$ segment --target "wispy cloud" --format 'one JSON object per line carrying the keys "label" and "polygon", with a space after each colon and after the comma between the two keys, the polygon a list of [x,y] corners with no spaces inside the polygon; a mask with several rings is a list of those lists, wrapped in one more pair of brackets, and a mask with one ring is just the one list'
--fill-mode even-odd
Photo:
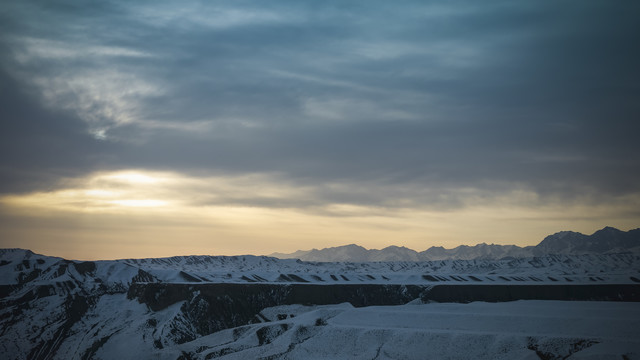
{"label": "wispy cloud", "polygon": [[15,49],[14,54],[15,59],[18,63],[26,65],[33,65],[34,62],[40,62],[48,60],[52,60],[81,61],[85,60],[96,61],[108,60],[112,57],[122,57],[143,58],[150,57],[153,55],[138,50],[134,48],[85,44],[80,44],[55,40],[27,37],[15,37],[8,40],[13,44]]}

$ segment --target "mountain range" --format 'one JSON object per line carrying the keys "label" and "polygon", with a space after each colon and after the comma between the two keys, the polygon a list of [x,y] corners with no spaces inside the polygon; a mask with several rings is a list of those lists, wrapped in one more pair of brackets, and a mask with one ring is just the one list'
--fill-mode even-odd
{"label": "mountain range", "polygon": [[390,261],[421,261],[486,259],[493,260],[508,258],[519,258],[549,255],[580,255],[589,254],[640,253],[640,228],[627,231],[622,231],[612,227],[606,227],[589,235],[571,231],[562,231],[545,237],[538,245],[522,247],[514,245],[478,244],[474,246],[461,245],[452,249],[446,249],[440,246],[435,246],[420,252],[405,247],[391,246],[381,249],[368,249],[355,244],[321,249],[299,250],[293,253],[274,253],[269,256],[285,259],[299,259],[305,261],[328,262],[367,262]]}
{"label": "mountain range", "polygon": [[[80,261],[42,255],[23,249],[0,249],[0,359],[198,359],[397,358],[422,359],[427,352],[459,358],[460,343],[475,345],[463,347],[465,358],[509,359],[514,358],[565,358],[592,345],[599,358],[633,358],[640,353],[636,330],[640,324],[640,256],[638,250],[638,229],[626,232],[607,227],[591,235],[567,232],[551,235],[534,247],[483,245],[453,249],[431,248],[431,256],[486,257],[472,260],[455,259],[420,261],[421,253],[399,247],[371,251],[355,245],[314,251],[341,260],[350,259],[357,262],[318,262],[260,256],[178,256],[162,258]],[[561,254],[524,257],[516,255],[548,252]],[[411,261],[372,261],[394,256]],[[585,323],[591,312],[599,315]],[[490,256],[502,256],[499,260],[486,259]]]}

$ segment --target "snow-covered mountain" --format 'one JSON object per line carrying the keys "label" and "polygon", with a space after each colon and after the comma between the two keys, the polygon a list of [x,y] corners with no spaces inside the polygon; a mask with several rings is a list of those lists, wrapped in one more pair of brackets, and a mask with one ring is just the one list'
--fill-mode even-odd
{"label": "snow-covered mountain", "polygon": [[461,260],[484,259],[520,258],[533,256],[531,249],[533,247],[519,247],[515,245],[505,245],[487,244],[484,243],[473,246],[462,245],[452,249],[445,249],[441,247],[432,247],[418,254],[421,260],[437,260],[454,259]]}
{"label": "snow-covered mountain", "polygon": [[380,250],[374,249],[368,250],[361,246],[354,244],[323,249],[322,250],[314,249],[306,251],[300,250],[290,254],[278,253],[274,253],[268,256],[284,259],[299,259],[307,261],[328,262],[362,262],[385,261],[419,261],[424,260],[417,251],[405,247],[391,246]]}
{"label": "snow-covered mountain", "polygon": [[640,252],[640,228],[631,230],[627,232],[621,231],[612,227],[606,227],[597,231],[591,235],[585,235],[577,232],[565,231],[548,236],[532,250],[534,255],[555,254],[598,254],[631,252],[636,253]]}
{"label": "snow-covered mountain", "polygon": [[369,249],[354,244],[321,249],[301,250],[289,254],[281,253],[274,253],[269,256],[284,259],[299,259],[307,261],[330,262],[343,261],[362,262],[385,261],[428,261],[454,259],[459,260],[488,259],[517,258],[561,254],[573,255],[594,254],[627,253],[640,254],[640,229],[636,229],[626,232],[610,227],[606,227],[590,235],[569,231],[562,231],[546,237],[542,242],[535,246],[520,247],[515,245],[478,244],[474,246],[462,245],[451,249],[435,246],[421,252],[403,247],[392,246],[382,249]]}
{"label": "snow-covered mountain", "polygon": [[[310,262],[261,256],[181,256],[162,258],[101,261],[75,261],[41,255],[23,249],[0,249],[0,353],[7,359],[117,359],[164,358],[169,359],[248,358],[265,351],[280,355],[273,358],[302,357],[305,351],[318,351],[315,344],[324,342],[345,325],[332,317],[342,311],[347,318],[381,316],[378,323],[353,323],[353,331],[340,335],[345,341],[355,343],[366,337],[369,344],[392,353],[397,346],[410,353],[397,353],[407,359],[425,350],[420,342],[403,345],[402,335],[414,340],[427,336],[433,341],[440,339],[439,330],[430,331],[407,323],[397,332],[389,332],[397,341],[371,335],[370,327],[386,325],[386,316],[407,316],[404,310],[376,313],[353,311],[346,308],[337,312],[329,308],[292,320],[282,321],[298,313],[293,304],[327,305],[345,303],[358,307],[376,305],[401,305],[411,301],[508,301],[525,299],[640,300],[640,256],[632,254],[580,255],[555,255],[527,258],[421,261],[341,262]],[[358,353],[328,353],[328,357],[358,358]],[[593,336],[574,340],[556,340],[569,347]],[[530,338],[524,334],[512,340],[518,344]],[[536,347],[550,339],[534,337]],[[409,249],[393,248],[401,256],[405,256]],[[506,354],[520,354],[512,346]],[[286,312],[274,314],[274,307]],[[356,247],[350,247],[355,252],[362,251]],[[314,327],[309,328],[310,315]]]}

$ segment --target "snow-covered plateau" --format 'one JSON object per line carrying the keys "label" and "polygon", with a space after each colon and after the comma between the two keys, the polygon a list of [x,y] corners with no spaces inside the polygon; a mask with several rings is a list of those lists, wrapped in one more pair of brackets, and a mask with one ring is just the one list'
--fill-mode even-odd
{"label": "snow-covered plateau", "polygon": [[521,258],[461,260],[372,262],[314,262],[258,256],[184,256],[164,258],[99,261],[75,261],[41,255],[23,249],[1,249],[0,254],[0,353],[4,359],[205,359],[218,358],[241,359],[411,359],[616,358],[640,358],[640,256],[631,253],[611,254],[555,255]]}
{"label": "snow-covered plateau", "polygon": [[[266,309],[262,311],[264,322],[222,331],[198,339],[176,349],[195,358],[219,357],[225,359],[287,358],[296,359],[557,359],[639,358],[640,354],[640,303],[541,301],[517,301],[498,303],[475,302],[468,304],[445,303],[417,304],[355,308],[349,304],[301,307],[293,305]],[[109,349],[104,347],[103,352],[109,355]]]}

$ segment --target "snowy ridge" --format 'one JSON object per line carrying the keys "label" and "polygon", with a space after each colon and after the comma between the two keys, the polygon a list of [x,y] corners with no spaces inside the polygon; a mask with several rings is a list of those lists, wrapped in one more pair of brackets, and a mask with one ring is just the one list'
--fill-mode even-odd
{"label": "snowy ridge", "polygon": [[124,260],[127,264],[138,267],[162,281],[169,282],[304,282],[324,284],[329,283],[390,283],[407,284],[431,282],[463,282],[467,281],[482,282],[564,282],[587,283],[601,282],[618,283],[634,283],[633,277],[640,275],[640,256],[628,254],[612,254],[610,255],[552,255],[541,257],[495,260],[453,260],[410,262],[405,261],[356,263],[352,262],[342,262],[328,263],[250,256],[223,257],[201,256],[178,257],[159,259]]}
{"label": "snowy ridge", "polygon": [[[435,247],[421,253],[402,247],[392,246],[382,250],[370,250],[354,245],[318,250],[296,252],[297,256],[305,258],[334,259],[335,261],[302,261],[298,259],[282,259],[266,256],[179,256],[164,258],[130,259],[106,261],[75,261],[41,255],[23,249],[0,249],[0,284],[21,287],[28,283],[33,286],[53,286],[65,291],[121,291],[133,283],[146,282],[191,283],[211,282],[216,283],[313,283],[322,284],[345,283],[406,284],[474,282],[479,283],[616,283],[620,284],[640,282],[640,253],[634,251],[640,248],[640,229],[624,232],[607,226],[591,235],[565,231],[548,236],[538,246],[522,248],[512,245],[507,246],[480,244],[474,247],[462,246],[449,250]],[[430,253],[429,257],[446,258],[437,260],[420,260],[423,253]],[[529,256],[511,256],[517,254]]]}
{"label": "snowy ridge", "polygon": [[586,255],[550,255],[539,257],[493,260],[464,260],[373,262],[356,263],[352,262],[308,262],[291,259],[279,259],[263,256],[181,256],[165,258],[133,259],[89,262],[72,261],[34,254],[26,249],[2,253],[0,272],[1,285],[40,285],[65,284],[89,291],[99,288],[112,291],[137,282],[196,283],[208,282],[217,283],[308,283],[327,284],[350,283],[393,284],[455,283],[473,282],[478,283],[615,283],[620,284],[640,282],[640,256],[628,254]]}

